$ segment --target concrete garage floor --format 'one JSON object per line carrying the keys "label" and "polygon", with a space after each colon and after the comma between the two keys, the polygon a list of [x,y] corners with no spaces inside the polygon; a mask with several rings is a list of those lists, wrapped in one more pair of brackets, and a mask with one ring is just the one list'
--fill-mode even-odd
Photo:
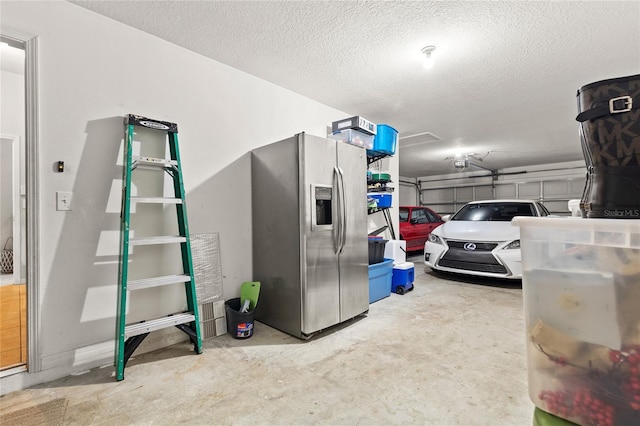
{"label": "concrete garage floor", "polygon": [[304,342],[257,322],[254,337],[244,340],[236,340],[227,335],[205,341],[203,355],[195,356],[187,343],[131,358],[125,372],[125,380],[118,383],[113,377],[113,366],[108,366],[6,395],[0,399],[1,424],[5,424],[30,409],[37,408],[24,424],[76,424],[80,425],[171,424],[186,422],[193,424],[337,425],[408,424],[433,425],[531,425],[534,407],[528,398],[527,387],[523,309],[521,283],[498,283],[470,278],[463,279],[437,275],[425,270],[420,255],[407,259],[416,263],[414,290],[403,296],[394,294],[371,305],[369,314]]}

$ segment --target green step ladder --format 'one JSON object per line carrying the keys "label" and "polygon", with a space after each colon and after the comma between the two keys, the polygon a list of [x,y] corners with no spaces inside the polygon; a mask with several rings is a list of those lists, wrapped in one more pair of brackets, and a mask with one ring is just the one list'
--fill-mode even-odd
{"label": "green step ladder", "polygon": [[[125,133],[121,227],[119,299],[115,358],[116,376],[118,381],[124,380],[124,369],[129,358],[150,332],[175,326],[188,335],[194,346],[195,353],[202,354],[202,338],[198,310],[193,264],[187,218],[184,187],[178,145],[177,124],[130,114],[124,117]],[[161,317],[128,324],[126,318],[127,291],[184,283],[186,295],[187,311],[174,313]],[[132,280],[128,280],[129,264],[129,250],[132,245],[180,244],[183,274],[179,274]],[[131,208],[132,203],[175,204],[176,208],[179,235],[130,238]],[[132,171],[139,169],[153,169],[166,172],[173,179],[174,197],[131,197]],[[170,159],[133,156],[133,139],[136,125],[167,133],[170,153]]]}

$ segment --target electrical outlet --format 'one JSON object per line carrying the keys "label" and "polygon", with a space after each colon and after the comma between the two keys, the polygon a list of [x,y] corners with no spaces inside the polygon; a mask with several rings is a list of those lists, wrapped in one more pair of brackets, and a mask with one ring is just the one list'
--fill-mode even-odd
{"label": "electrical outlet", "polygon": [[72,192],[60,191],[56,191],[56,211],[66,211],[71,210]]}

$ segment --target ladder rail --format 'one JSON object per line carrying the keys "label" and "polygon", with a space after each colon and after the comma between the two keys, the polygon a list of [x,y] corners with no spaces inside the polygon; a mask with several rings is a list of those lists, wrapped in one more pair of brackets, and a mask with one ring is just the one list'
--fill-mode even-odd
{"label": "ladder rail", "polygon": [[130,214],[132,155],[134,128],[134,124],[128,124],[126,130],[124,148],[125,163],[123,166],[123,189],[122,196],[121,227],[120,278],[118,300],[118,311],[116,349],[116,377],[118,381],[124,379],[125,356],[125,343],[124,341],[126,322],[127,286],[128,276],[129,256],[130,224]]}
{"label": "ladder rail", "polygon": [[[178,222],[179,234],[186,237],[186,241],[181,244],[181,249],[183,269],[184,274],[191,276],[191,283],[185,283],[185,289],[187,296],[187,302],[188,310],[193,312],[195,318],[192,327],[196,335],[196,341],[195,346],[198,353],[202,352],[202,342],[200,329],[199,312],[197,305],[197,301],[195,281],[195,274],[193,268],[193,264],[187,216],[187,211],[186,202],[176,205],[176,211],[178,218]],[[173,179],[174,187],[174,196],[177,198],[185,199],[185,193],[183,181],[182,168],[178,167]],[[168,135],[169,139],[170,157],[180,166],[181,162],[178,144],[178,138],[177,133],[171,132]]]}

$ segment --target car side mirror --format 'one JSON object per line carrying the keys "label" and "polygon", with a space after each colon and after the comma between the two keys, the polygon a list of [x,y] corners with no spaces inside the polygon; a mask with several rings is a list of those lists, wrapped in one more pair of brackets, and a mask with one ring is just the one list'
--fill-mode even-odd
{"label": "car side mirror", "polygon": [[444,222],[448,222],[450,220],[451,216],[452,215],[446,215],[442,216],[442,221]]}

